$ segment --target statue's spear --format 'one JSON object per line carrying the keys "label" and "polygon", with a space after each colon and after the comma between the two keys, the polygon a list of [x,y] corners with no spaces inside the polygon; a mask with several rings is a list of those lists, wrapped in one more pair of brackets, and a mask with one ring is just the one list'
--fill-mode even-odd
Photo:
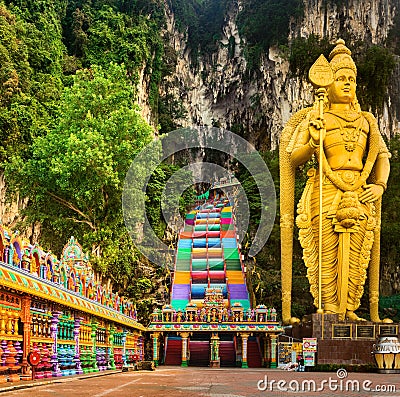
{"label": "statue's spear", "polygon": [[[325,56],[321,54],[320,56],[312,66],[309,71],[309,79],[310,81],[316,89],[315,94],[318,101],[319,119],[323,121],[324,102],[327,92],[326,88],[334,82],[334,75],[331,67]],[[318,257],[319,262],[318,275],[318,308],[317,313],[323,314],[322,303],[322,288],[321,290],[322,282],[322,218],[323,208],[322,201],[323,169],[323,137],[325,134],[325,127],[320,128],[319,143],[319,234]]]}

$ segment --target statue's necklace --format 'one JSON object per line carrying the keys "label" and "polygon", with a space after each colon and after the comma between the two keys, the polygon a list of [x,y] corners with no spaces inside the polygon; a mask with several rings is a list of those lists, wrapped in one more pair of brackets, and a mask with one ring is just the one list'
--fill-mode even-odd
{"label": "statue's necklace", "polygon": [[[347,152],[353,152],[355,149],[361,132],[363,121],[360,114],[353,112],[344,112],[339,114],[335,113],[335,114],[331,113],[337,118],[340,128],[340,132],[345,143],[344,145]],[[358,119],[360,119],[357,126],[354,125],[354,122]],[[341,120],[346,121],[343,125]]]}

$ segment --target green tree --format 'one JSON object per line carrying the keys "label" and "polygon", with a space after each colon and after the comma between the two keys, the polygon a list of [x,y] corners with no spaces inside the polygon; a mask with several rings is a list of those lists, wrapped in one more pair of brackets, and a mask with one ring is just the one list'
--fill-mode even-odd
{"label": "green tree", "polygon": [[87,30],[87,43],[83,61],[85,66],[94,63],[105,66],[112,62],[125,64],[129,76],[135,84],[139,84],[140,73],[144,67],[144,74],[148,80],[149,86],[148,90],[149,98],[149,103],[156,121],[158,102],[158,89],[161,79],[163,45],[160,34],[160,27],[156,22],[143,15],[130,15],[120,12],[109,6],[104,6],[99,10],[92,13],[91,22]]}
{"label": "green tree", "polygon": [[128,168],[136,153],[145,145],[152,140],[153,132],[150,126],[143,120],[135,103],[135,89],[127,77],[125,67],[111,63],[107,69],[96,66],[78,72],[74,78],[74,83],[71,88],[66,89],[60,101],[56,126],[46,136],[35,138],[32,149],[32,158],[25,161],[19,156],[15,155],[6,169],[6,175],[9,185],[22,196],[29,198],[29,204],[24,213],[28,222],[39,221],[42,227],[41,243],[58,253],[71,234],[78,238],[86,249],[90,250],[95,269],[108,276],[122,289],[138,278],[138,262],[140,257],[133,247],[123,222],[121,199],[124,178]]}
{"label": "green tree", "polygon": [[51,7],[36,16],[28,10],[12,5],[8,8],[0,2],[0,53],[1,57],[0,72],[0,163],[7,160],[11,154],[20,153],[24,156],[28,156],[32,139],[38,135],[44,135],[52,121],[55,101],[59,99],[62,86],[62,73],[63,51],[64,47],[61,41],[61,33],[56,11]]}

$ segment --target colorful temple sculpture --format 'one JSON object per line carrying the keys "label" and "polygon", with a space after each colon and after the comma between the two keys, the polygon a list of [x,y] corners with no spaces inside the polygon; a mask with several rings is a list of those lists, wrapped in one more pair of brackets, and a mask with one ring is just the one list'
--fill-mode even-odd
{"label": "colorful temple sculpture", "polygon": [[32,378],[31,368],[28,362],[28,355],[33,352],[39,353],[40,359],[33,374],[36,379],[64,376],[115,369],[143,360],[143,332],[147,329],[137,322],[134,305],[123,297],[113,293],[110,286],[103,286],[92,269],[78,242],[72,237],[63,250],[61,260],[49,252],[45,252],[39,245],[31,245],[18,235],[0,226],[0,383],[11,381],[28,380]]}
{"label": "colorful temple sculpture", "polygon": [[170,304],[154,310],[149,328],[153,342],[153,359],[156,364],[207,366],[215,367],[224,366],[258,367],[265,366],[276,367],[276,350],[277,336],[284,331],[277,321],[276,309],[261,305],[251,307],[246,281],[246,275],[235,226],[233,207],[233,202],[221,194],[216,185],[207,200],[187,214],[184,229],[180,233],[177,247]]}

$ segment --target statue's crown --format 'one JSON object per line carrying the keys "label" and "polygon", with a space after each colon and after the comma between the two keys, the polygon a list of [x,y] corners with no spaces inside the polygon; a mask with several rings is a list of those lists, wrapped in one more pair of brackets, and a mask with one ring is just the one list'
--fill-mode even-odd
{"label": "statue's crown", "polygon": [[330,65],[334,73],[340,69],[347,68],[353,70],[356,75],[357,73],[357,69],[355,64],[352,58],[350,49],[345,46],[345,42],[343,39],[339,39],[336,41],[336,45],[329,55]]}

